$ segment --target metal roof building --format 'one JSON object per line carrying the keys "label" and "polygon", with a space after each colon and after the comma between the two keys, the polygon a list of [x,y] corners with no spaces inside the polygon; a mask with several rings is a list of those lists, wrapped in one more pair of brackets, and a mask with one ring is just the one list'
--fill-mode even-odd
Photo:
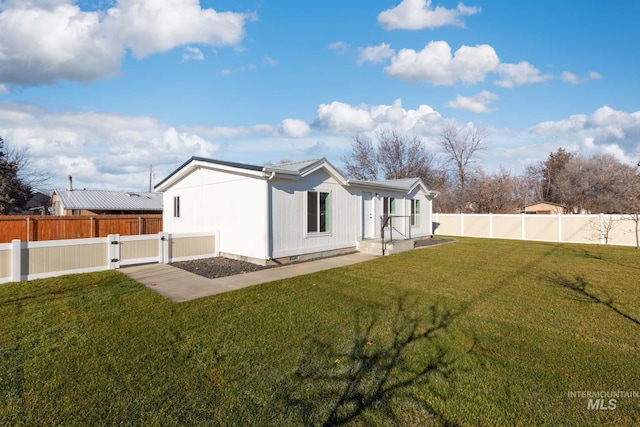
{"label": "metal roof building", "polygon": [[55,189],[52,198],[53,215],[78,215],[123,214],[162,213],[163,207],[163,202],[162,193],[152,192],[131,192],[98,190],[76,189]]}

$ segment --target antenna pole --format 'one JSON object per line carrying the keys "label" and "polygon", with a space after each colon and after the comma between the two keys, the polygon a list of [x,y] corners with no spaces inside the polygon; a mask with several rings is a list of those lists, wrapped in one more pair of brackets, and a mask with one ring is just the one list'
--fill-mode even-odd
{"label": "antenna pole", "polygon": [[152,188],[152,176],[153,174],[152,169],[152,165],[150,165],[149,179],[149,183],[148,192],[151,192]]}

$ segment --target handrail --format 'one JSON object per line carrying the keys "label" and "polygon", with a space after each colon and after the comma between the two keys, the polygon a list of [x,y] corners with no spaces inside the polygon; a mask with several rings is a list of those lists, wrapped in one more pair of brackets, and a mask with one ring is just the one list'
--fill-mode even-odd
{"label": "handrail", "polygon": [[[397,218],[412,218],[407,215],[381,215],[381,234],[382,252],[382,256],[385,256],[386,244],[384,238],[385,233],[384,232],[386,226],[389,225],[390,237],[389,242],[393,242],[393,231],[395,228],[392,223],[390,219]],[[408,237],[401,233],[396,229],[396,232],[402,236],[406,240],[411,240],[411,225],[409,222],[408,227]]]}

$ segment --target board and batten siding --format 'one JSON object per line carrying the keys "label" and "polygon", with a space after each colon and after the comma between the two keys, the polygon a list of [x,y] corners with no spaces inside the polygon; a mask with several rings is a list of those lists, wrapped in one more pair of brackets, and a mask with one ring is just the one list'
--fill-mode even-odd
{"label": "board and batten siding", "polygon": [[[272,219],[271,223],[272,257],[279,258],[346,248],[351,247],[355,248],[362,231],[361,220],[361,191],[346,188],[339,183],[325,171],[318,171],[299,180],[292,181],[281,179],[275,179],[270,182]],[[307,233],[307,191],[329,192],[330,196],[330,233],[314,234]]]}
{"label": "board and batten siding", "polygon": [[[164,192],[164,208],[163,215],[164,231],[172,233],[214,232],[220,230],[219,252],[265,260],[267,249],[266,241],[267,219],[267,184],[265,180],[243,175],[219,171],[203,167],[199,167]],[[180,218],[173,217],[173,201],[175,196],[180,196]]]}

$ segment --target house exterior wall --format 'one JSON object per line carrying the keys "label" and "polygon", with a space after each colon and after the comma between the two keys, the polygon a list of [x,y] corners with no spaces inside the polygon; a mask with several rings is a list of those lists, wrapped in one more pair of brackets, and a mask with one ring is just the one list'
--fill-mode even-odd
{"label": "house exterior wall", "polygon": [[[165,191],[163,196],[164,208],[163,215],[164,231],[171,233],[191,233],[220,231],[219,251],[228,255],[266,260],[267,242],[266,238],[267,224],[267,184],[264,180],[249,176],[218,171],[206,168],[198,168]],[[180,197],[180,217],[174,217],[174,197]]]}
{"label": "house exterior wall", "polygon": [[[344,187],[322,169],[298,180],[273,179],[270,183],[271,228],[270,233],[272,237],[271,257],[278,258],[355,247],[360,236],[362,228],[360,223],[361,211],[360,191]],[[330,196],[330,211],[329,215],[330,231],[326,233],[307,233],[307,195],[309,191],[328,192]]]}

